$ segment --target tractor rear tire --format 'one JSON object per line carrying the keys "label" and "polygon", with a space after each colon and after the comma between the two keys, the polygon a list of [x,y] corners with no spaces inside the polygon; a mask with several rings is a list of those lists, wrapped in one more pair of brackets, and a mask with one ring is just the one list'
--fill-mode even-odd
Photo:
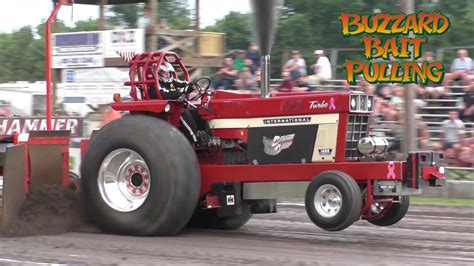
{"label": "tractor rear tire", "polygon": [[404,218],[408,211],[410,203],[410,197],[408,196],[400,196],[399,199],[400,203],[393,203],[389,208],[383,215],[383,216],[375,220],[368,220],[369,223],[379,226],[389,226],[397,223]]}
{"label": "tractor rear tire", "polygon": [[305,197],[305,205],[308,216],[312,220],[314,224],[323,229],[329,231],[337,231],[345,229],[358,219],[362,206],[362,198],[359,186],[351,176],[339,171],[330,171],[322,173],[313,179],[308,186]]}
{"label": "tractor rear tire", "polygon": [[239,215],[224,217],[217,217],[217,209],[203,210],[196,211],[188,225],[189,227],[200,228],[212,229],[227,230],[234,230],[240,228],[248,222],[252,216],[252,214],[250,210],[250,206],[246,204],[242,204],[242,213]]}
{"label": "tractor rear tire", "polygon": [[85,202],[91,218],[101,229],[108,232],[131,235],[173,235],[179,232],[187,223],[193,214],[199,198],[201,180],[198,161],[195,153],[188,141],[181,132],[167,122],[152,117],[140,115],[132,115],[113,121],[101,129],[90,142],[83,161],[81,169],[82,189]]}

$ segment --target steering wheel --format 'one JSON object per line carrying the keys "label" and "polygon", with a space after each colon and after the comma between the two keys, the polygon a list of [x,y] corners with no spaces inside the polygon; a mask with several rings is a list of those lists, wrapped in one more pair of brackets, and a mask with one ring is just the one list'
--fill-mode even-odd
{"label": "steering wheel", "polygon": [[[187,93],[185,97],[190,101],[197,101],[197,100],[202,98],[208,91],[210,87],[211,83],[211,79],[208,77],[202,77],[190,83],[190,87],[191,86],[195,87],[193,88],[199,93],[190,99],[188,98],[187,97],[190,92]],[[201,81],[205,81],[204,86],[202,85],[204,84],[200,84]]]}

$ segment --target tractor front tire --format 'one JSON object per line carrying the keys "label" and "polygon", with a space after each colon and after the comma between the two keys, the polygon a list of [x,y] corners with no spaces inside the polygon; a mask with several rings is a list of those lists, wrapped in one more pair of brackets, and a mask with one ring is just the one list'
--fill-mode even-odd
{"label": "tractor front tire", "polygon": [[140,115],[132,115],[113,121],[101,129],[90,142],[81,167],[82,189],[86,207],[92,220],[103,230],[108,232],[131,235],[172,235],[177,233],[184,227],[191,217],[198,202],[201,181],[198,161],[195,153],[188,141],[181,132],[167,122],[152,117]]}
{"label": "tractor front tire", "polygon": [[308,216],[314,224],[323,229],[329,231],[337,231],[345,229],[358,219],[362,205],[362,198],[359,186],[351,176],[339,171],[328,171],[320,174],[311,181],[307,189],[305,197],[305,205]]}
{"label": "tractor front tire", "polygon": [[404,217],[408,211],[410,203],[410,197],[408,196],[399,196],[399,202],[395,203],[393,203],[388,207],[389,209],[379,218],[375,220],[368,220],[369,223],[379,226],[389,226],[397,223],[404,218]]}
{"label": "tractor front tire", "polygon": [[248,222],[252,216],[252,214],[250,210],[250,206],[246,204],[241,205],[242,210],[241,214],[232,216],[222,217],[218,217],[216,209],[204,210],[199,210],[195,212],[188,225],[190,227],[211,229],[228,230],[234,230],[240,228]]}

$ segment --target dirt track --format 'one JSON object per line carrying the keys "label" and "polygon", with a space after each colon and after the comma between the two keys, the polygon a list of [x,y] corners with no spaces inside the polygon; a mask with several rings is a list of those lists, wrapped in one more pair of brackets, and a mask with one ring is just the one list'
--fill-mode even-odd
{"label": "dirt track", "polygon": [[220,231],[187,229],[177,237],[154,237],[142,238],[79,232],[47,236],[0,238],[0,263],[71,263],[110,264],[116,263],[129,264],[188,264],[192,263],[207,264],[263,264],[267,265],[284,264],[321,264],[325,265],[332,264],[421,265],[446,264],[474,265],[474,208],[414,206],[402,222],[389,228],[380,228],[364,222],[358,222],[345,231],[332,233],[316,228],[308,219],[302,206],[279,206],[279,214],[255,215],[247,225],[236,231]]}

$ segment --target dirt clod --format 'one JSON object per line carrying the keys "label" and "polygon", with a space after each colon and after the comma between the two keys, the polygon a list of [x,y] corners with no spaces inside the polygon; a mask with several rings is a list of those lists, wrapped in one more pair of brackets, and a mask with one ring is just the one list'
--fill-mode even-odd
{"label": "dirt clod", "polygon": [[17,221],[5,227],[2,233],[0,230],[0,235],[7,236],[19,236],[53,234],[58,234],[80,229],[86,227],[87,223],[81,201],[80,193],[71,188],[67,188],[56,185],[43,185],[31,190],[19,212]]}

